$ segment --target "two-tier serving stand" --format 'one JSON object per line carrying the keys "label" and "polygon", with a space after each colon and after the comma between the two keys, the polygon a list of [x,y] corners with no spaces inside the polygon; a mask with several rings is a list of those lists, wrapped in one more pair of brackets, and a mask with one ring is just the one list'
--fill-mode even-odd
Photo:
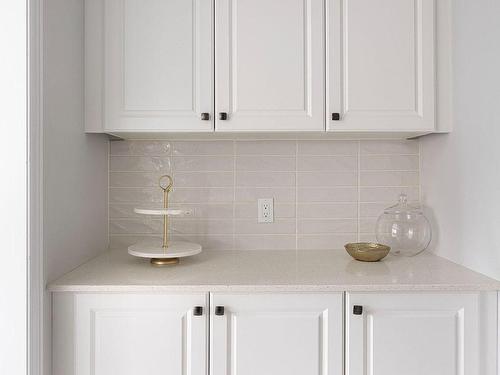
{"label": "two-tier serving stand", "polygon": [[169,175],[165,175],[159,178],[159,186],[163,191],[163,208],[154,209],[140,208],[135,208],[133,212],[144,215],[163,216],[163,237],[147,240],[128,247],[128,253],[136,257],[147,258],[151,259],[151,264],[159,266],[175,264],[179,263],[179,258],[195,255],[202,251],[201,245],[194,243],[183,241],[170,241],[168,233],[169,219],[170,216],[177,216],[186,214],[188,211],[177,209],[169,209],[169,194],[173,185],[173,180]]}

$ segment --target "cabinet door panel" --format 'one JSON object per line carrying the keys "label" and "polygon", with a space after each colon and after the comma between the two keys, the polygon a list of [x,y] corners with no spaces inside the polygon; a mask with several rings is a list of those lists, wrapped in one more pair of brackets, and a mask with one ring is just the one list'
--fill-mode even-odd
{"label": "cabinet door panel", "polygon": [[211,315],[211,327],[212,373],[231,375],[315,375],[342,375],[342,293],[336,294],[242,295],[213,294],[211,304],[213,312],[216,306],[222,305],[226,308],[224,316]]}
{"label": "cabinet door panel", "polygon": [[177,374],[206,375],[207,332],[207,314],[200,316],[193,316],[193,307],[198,305],[204,307],[206,303],[204,295],[182,296],[138,295],[80,295],[76,297],[75,312],[75,366],[77,375],[105,375],[112,374],[129,375],[146,374],[150,375]]}
{"label": "cabinet door panel", "polygon": [[[328,0],[327,32],[328,38],[328,99],[329,111],[328,130],[434,130],[434,0]],[[330,113],[340,113],[340,121],[333,121]]]}
{"label": "cabinet door panel", "polygon": [[[349,293],[346,300],[346,375],[449,375],[476,374],[480,367],[479,352],[480,342],[479,305],[479,293],[449,294],[383,294]],[[360,316],[353,313],[353,305],[363,305],[363,312]]]}
{"label": "cabinet door panel", "polygon": [[216,111],[229,113],[227,120],[216,120],[216,130],[241,131],[324,130],[324,27],[324,0],[218,0],[216,6]]}
{"label": "cabinet door panel", "polygon": [[103,41],[104,59],[104,117],[106,130],[135,131],[213,131],[213,115],[210,121],[201,121],[201,112],[213,113],[213,0],[147,0],[105,0],[103,7],[104,36]]}

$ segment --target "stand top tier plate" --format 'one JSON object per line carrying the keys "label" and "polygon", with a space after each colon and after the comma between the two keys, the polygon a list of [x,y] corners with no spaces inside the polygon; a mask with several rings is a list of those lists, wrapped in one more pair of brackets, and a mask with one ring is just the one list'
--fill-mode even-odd
{"label": "stand top tier plate", "polygon": [[176,209],[164,208],[155,208],[151,209],[147,208],[136,208],[135,207],[134,212],[138,214],[149,215],[173,216],[185,215],[189,215],[191,212],[187,210]]}

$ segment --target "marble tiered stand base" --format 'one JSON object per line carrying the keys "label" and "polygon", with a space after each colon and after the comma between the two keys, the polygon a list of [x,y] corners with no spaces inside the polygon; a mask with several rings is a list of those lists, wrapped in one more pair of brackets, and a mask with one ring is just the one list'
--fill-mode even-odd
{"label": "marble tiered stand base", "polygon": [[179,258],[195,255],[200,253],[202,249],[201,245],[195,243],[180,241],[170,241],[168,247],[164,248],[162,245],[162,240],[160,238],[146,242],[143,242],[133,245],[128,248],[128,254],[138,257],[151,259],[151,264],[160,266],[165,265],[177,264],[179,262]]}

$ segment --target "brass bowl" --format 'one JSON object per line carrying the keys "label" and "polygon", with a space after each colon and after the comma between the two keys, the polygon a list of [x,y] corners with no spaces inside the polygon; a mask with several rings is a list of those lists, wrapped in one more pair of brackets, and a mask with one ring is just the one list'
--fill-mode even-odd
{"label": "brass bowl", "polygon": [[379,261],[388,255],[390,247],[385,245],[374,243],[349,243],[345,245],[346,251],[355,259],[360,261],[369,262],[374,262]]}

